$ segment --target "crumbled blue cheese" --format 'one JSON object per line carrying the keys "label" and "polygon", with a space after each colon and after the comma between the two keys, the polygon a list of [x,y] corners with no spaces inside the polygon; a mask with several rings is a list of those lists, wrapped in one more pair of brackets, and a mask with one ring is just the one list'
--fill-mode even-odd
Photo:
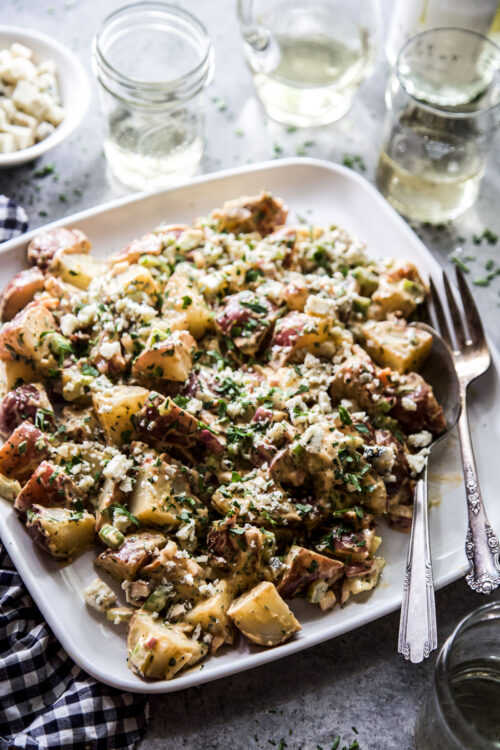
{"label": "crumbled blue cheese", "polygon": [[114,456],[107,464],[103,470],[103,475],[107,478],[111,479],[117,482],[124,480],[128,470],[132,467],[133,463],[132,460],[128,459],[122,454],[120,453]]}
{"label": "crumbled blue cheese", "polygon": [[99,352],[102,357],[107,360],[112,359],[116,355],[121,354],[121,347],[118,341],[113,342],[105,341],[100,345]]}
{"label": "crumbled blue cheese", "polygon": [[413,454],[407,454],[406,457],[411,470],[412,476],[418,476],[424,468],[427,462],[429,452],[429,448],[423,448],[419,453]]}
{"label": "crumbled blue cheese", "polygon": [[401,404],[403,408],[404,409],[408,411],[416,411],[417,409],[417,405],[415,401],[411,398],[408,396],[403,396],[401,400]]}
{"label": "crumbled blue cheese", "polygon": [[416,449],[420,448],[424,448],[430,445],[432,441],[432,435],[428,430],[423,430],[419,432],[409,435],[407,440],[409,447]]}
{"label": "crumbled blue cheese", "polygon": [[192,414],[196,414],[200,412],[203,408],[203,402],[196,398],[191,398],[186,405],[186,410]]}
{"label": "crumbled blue cheese", "polygon": [[337,308],[334,300],[321,297],[317,295],[310,295],[308,296],[304,310],[308,314],[323,317],[335,317]]}
{"label": "crumbled blue cheese", "polygon": [[227,284],[224,274],[220,270],[212,273],[201,276],[198,281],[198,287],[200,291],[208,296],[213,296],[222,291]]}
{"label": "crumbled blue cheese", "polygon": [[93,582],[83,589],[83,596],[87,605],[100,612],[103,612],[111,606],[117,601],[117,596],[107,584],[97,577]]}
{"label": "crumbled blue cheese", "polygon": [[79,326],[78,318],[72,313],[68,313],[63,315],[60,321],[60,325],[62,334],[67,337],[70,337]]}
{"label": "crumbled blue cheese", "polygon": [[84,327],[89,325],[94,322],[96,318],[98,310],[97,304],[93,303],[84,306],[78,313],[77,316],[78,322]]}

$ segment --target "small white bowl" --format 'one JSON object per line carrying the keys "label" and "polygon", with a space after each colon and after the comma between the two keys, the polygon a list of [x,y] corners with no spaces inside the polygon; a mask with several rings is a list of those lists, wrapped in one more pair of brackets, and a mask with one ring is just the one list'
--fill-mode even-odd
{"label": "small white bowl", "polygon": [[39,32],[20,27],[0,25],[0,49],[8,48],[15,41],[33,49],[35,62],[38,64],[48,59],[53,59],[57,67],[57,73],[63,109],[65,113],[64,118],[51,135],[33,146],[13,152],[0,155],[0,169],[19,165],[34,160],[62,142],[79,126],[86,114],[90,100],[91,89],[87,74],[81,64],[72,52],[53,38]]}

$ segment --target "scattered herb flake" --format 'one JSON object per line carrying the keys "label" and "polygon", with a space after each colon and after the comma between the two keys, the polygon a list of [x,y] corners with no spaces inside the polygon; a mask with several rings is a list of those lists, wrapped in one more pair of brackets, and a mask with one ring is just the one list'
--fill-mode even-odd
{"label": "scattered herb flake", "polygon": [[55,171],[55,164],[48,164],[41,167],[32,173],[35,178],[42,178],[47,176],[51,174]]}
{"label": "scattered herb flake", "polygon": [[450,259],[452,263],[453,263],[464,273],[469,273],[470,271],[469,267],[458,257],[454,255],[453,254]]}
{"label": "scattered herb flake", "polygon": [[364,160],[361,156],[356,154],[354,155],[344,154],[343,156],[342,165],[354,170],[358,170],[362,172],[366,172],[366,166]]}

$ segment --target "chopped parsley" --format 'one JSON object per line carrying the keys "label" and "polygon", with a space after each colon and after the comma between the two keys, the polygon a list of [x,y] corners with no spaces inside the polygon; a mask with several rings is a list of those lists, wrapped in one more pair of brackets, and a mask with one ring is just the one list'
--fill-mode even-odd
{"label": "chopped parsley", "polygon": [[124,515],[136,526],[139,527],[140,523],[136,516],[134,516],[126,505],[122,505],[118,503],[114,503],[110,508],[111,512],[115,510]]}
{"label": "chopped parsley", "polygon": [[348,411],[344,406],[340,405],[338,406],[339,416],[342,424],[347,426],[352,424],[352,420],[350,415]]}

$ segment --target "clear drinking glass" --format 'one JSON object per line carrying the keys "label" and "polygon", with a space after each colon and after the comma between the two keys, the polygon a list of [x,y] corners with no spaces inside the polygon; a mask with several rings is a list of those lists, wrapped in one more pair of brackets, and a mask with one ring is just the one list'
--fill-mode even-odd
{"label": "clear drinking glass", "polygon": [[158,189],[194,173],[203,152],[204,90],[213,75],[213,49],[205,28],[193,15],[176,6],[161,2],[139,2],[121,8],[106,18],[93,40],[93,66],[99,85],[101,108],[105,118],[105,133],[104,150],[111,170],[117,178],[130,187],[142,190]]}
{"label": "clear drinking glass", "polygon": [[449,28],[424,32],[409,40],[400,52],[393,75],[389,79],[386,95],[387,113],[385,127],[385,143],[380,156],[377,172],[377,186],[393,206],[407,217],[418,221],[441,222],[459,216],[475,202],[495,130],[498,126],[500,115],[500,48],[484,36],[468,30]]}
{"label": "clear drinking glass", "polygon": [[355,92],[372,70],[381,28],[379,0],[263,0],[238,0],[238,14],[243,37],[246,60],[252,73],[257,94],[270,117],[286,124],[303,127],[322,125],[338,120],[349,110]]}
{"label": "clear drinking glass", "polygon": [[437,659],[433,685],[426,697],[415,726],[415,750],[498,750],[500,746],[500,601],[486,604],[465,617],[445,643]]}

